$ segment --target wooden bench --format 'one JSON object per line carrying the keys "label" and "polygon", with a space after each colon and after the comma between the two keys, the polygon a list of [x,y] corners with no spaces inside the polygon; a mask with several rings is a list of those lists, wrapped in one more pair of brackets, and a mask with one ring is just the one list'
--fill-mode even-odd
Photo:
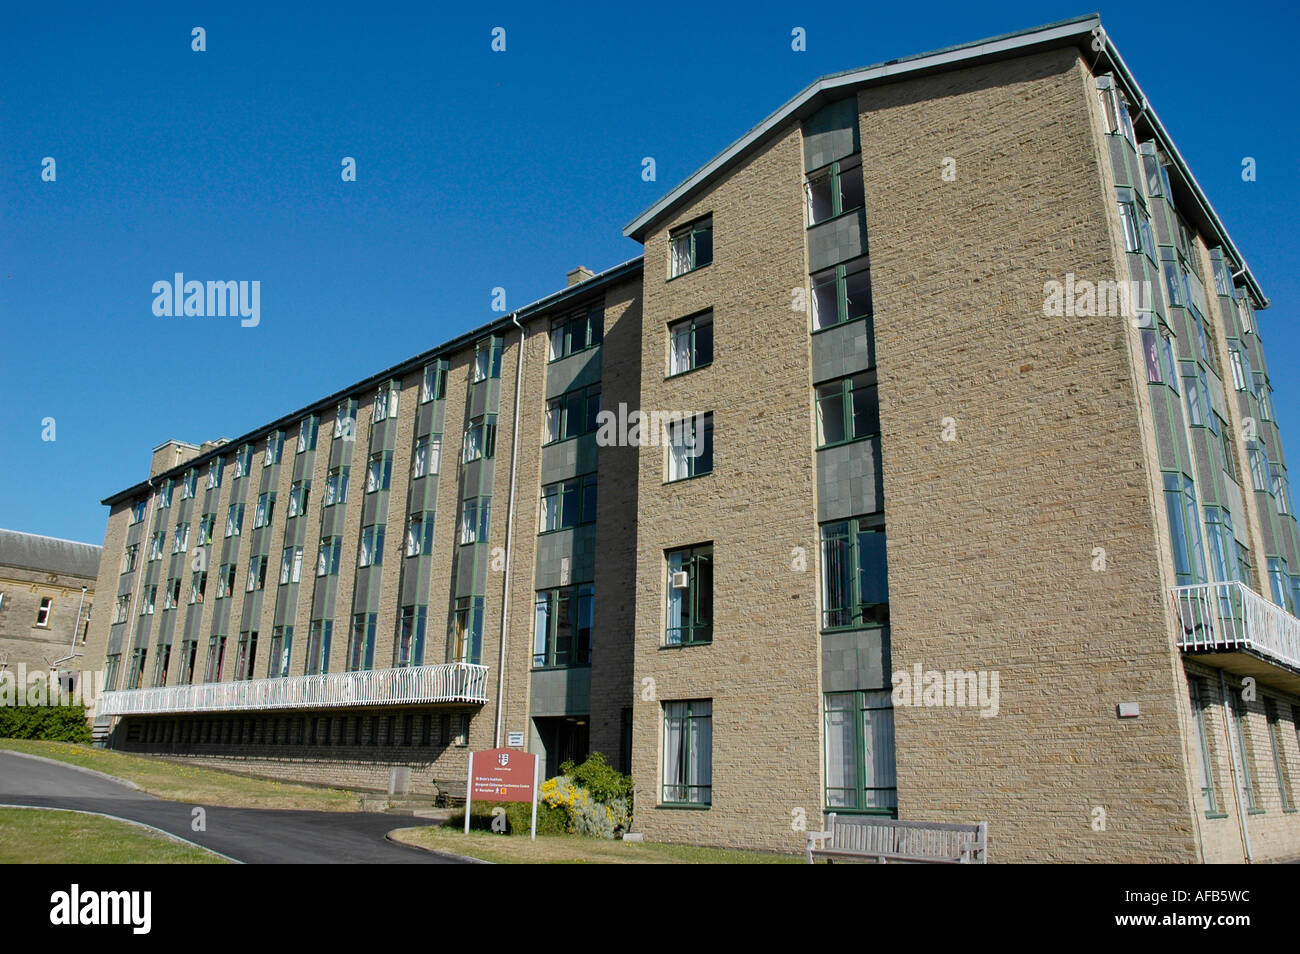
{"label": "wooden bench", "polygon": [[435,805],[439,807],[450,808],[462,807],[465,803],[467,791],[465,780],[449,780],[435,779],[434,783],[436,788]]}
{"label": "wooden bench", "polygon": [[950,864],[987,863],[987,823],[961,824],[902,821],[874,816],[839,816],[829,813],[825,831],[807,833],[806,862],[813,865],[816,858],[825,858],[829,864],[837,860],[888,863],[945,863]]}

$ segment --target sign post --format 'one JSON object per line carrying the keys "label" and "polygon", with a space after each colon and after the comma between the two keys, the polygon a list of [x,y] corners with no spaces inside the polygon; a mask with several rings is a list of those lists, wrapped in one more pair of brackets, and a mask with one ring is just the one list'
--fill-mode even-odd
{"label": "sign post", "polygon": [[469,833],[471,808],[474,801],[517,802],[529,800],[532,806],[531,825],[531,838],[535,840],[540,761],[537,755],[505,748],[470,753],[467,781],[465,820],[465,834]]}

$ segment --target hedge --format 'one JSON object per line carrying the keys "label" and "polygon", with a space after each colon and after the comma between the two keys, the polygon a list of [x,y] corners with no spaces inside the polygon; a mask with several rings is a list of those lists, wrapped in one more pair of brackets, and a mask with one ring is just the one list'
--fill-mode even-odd
{"label": "hedge", "polygon": [[93,738],[87,720],[84,706],[0,706],[0,738],[28,739],[80,743],[90,743]]}

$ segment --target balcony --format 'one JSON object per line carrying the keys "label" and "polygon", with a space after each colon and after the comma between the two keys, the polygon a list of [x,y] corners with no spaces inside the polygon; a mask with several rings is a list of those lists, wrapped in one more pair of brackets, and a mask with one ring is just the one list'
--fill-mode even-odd
{"label": "balcony", "polygon": [[1174,588],[1174,592],[1180,623],[1178,645],[1183,652],[1197,654],[1200,661],[1245,676],[1249,676],[1295,691],[1300,689],[1300,620],[1241,582],[1220,582]]}
{"label": "balcony", "polygon": [[313,709],[382,705],[446,703],[486,704],[488,666],[452,662],[448,664],[140,689],[99,693],[95,708],[95,716],[108,716]]}

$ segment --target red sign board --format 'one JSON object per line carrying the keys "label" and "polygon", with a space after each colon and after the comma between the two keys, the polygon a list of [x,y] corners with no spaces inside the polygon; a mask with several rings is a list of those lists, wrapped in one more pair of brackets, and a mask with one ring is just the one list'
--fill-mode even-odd
{"label": "red sign board", "polygon": [[506,748],[501,748],[472,753],[468,795],[471,801],[533,802],[535,793],[536,765],[537,755]]}

